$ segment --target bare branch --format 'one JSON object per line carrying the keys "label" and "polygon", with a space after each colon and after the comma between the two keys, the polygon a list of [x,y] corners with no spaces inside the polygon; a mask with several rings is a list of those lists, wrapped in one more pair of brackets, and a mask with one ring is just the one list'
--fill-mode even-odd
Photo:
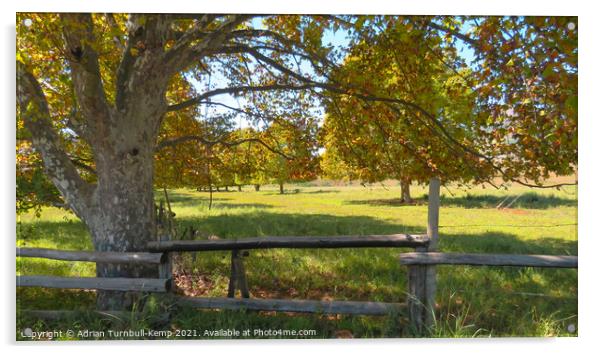
{"label": "bare branch", "polygon": [[73,165],[86,171],[92,174],[96,175],[96,171],[93,167],[88,164],[87,164],[85,160],[78,157],[77,156],[69,155],[70,160],[73,164]]}

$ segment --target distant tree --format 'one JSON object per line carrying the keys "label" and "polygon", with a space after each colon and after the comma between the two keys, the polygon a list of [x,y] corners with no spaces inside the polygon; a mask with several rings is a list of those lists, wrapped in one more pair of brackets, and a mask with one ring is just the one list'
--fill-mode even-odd
{"label": "distant tree", "polygon": [[262,155],[258,162],[258,169],[264,178],[267,177],[271,182],[279,185],[279,190],[280,194],[284,194],[284,184],[290,182],[295,182],[311,180],[316,178],[319,168],[317,133],[318,128],[316,119],[312,117],[300,117],[285,123],[281,121],[276,121],[267,128],[265,132],[266,139],[273,142],[273,145],[278,146],[282,154],[278,154]]}
{"label": "distant tree", "polygon": [[[332,144],[333,140],[328,140],[329,145],[326,148],[320,157],[320,170],[323,177],[334,180],[346,180],[349,184],[354,180],[359,178],[357,174],[357,170],[345,162],[341,157],[341,153],[338,151],[336,142]],[[324,144],[325,137],[324,139],[325,130],[321,129],[321,136],[322,144]],[[328,118],[324,119],[328,121]]]}

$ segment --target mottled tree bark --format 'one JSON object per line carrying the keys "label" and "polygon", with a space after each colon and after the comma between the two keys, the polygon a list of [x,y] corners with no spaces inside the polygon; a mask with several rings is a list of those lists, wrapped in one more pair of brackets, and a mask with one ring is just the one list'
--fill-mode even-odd
{"label": "mottled tree bark", "polygon": [[[106,160],[106,168],[98,168],[98,181],[97,194],[99,214],[90,218],[89,224],[95,249],[99,251],[115,251],[122,252],[145,251],[147,242],[156,240],[155,229],[154,200],[153,191],[153,145],[141,138],[132,137],[132,143],[124,144],[102,154]],[[154,278],[158,277],[158,268],[154,266],[113,265],[99,263],[97,267],[97,277],[136,277]],[[134,297],[122,292],[100,291],[98,295],[97,304],[99,309],[110,310],[129,308],[132,304]],[[130,135],[137,135],[135,131]]]}

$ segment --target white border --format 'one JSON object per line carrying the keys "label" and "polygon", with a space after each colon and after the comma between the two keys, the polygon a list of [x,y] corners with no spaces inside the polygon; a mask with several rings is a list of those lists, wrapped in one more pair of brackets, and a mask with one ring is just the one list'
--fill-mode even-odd
{"label": "white border", "polygon": [[54,343],[50,345],[20,344],[15,347],[14,304],[14,206],[14,147],[15,67],[13,53],[15,47],[14,30],[16,11],[137,12],[178,12],[331,13],[444,14],[515,15],[579,15],[579,92],[579,143],[579,229],[580,233],[579,250],[580,261],[579,280],[579,338],[537,339],[480,339],[474,340],[424,339],[329,341],[250,341],[154,342],[143,343],[144,353],[157,353],[166,351],[168,345],[175,345],[178,350],[214,351],[226,349],[264,353],[301,352],[312,351],[324,346],[326,350],[343,350],[347,352],[364,352],[368,350],[382,352],[411,352],[468,353],[478,351],[507,354],[509,350],[521,352],[548,351],[559,353],[577,352],[597,344],[598,322],[600,318],[599,283],[600,273],[596,271],[602,234],[596,222],[600,217],[600,181],[601,123],[600,102],[602,79],[600,72],[601,53],[599,44],[601,36],[599,13],[591,1],[552,1],[530,2],[523,0],[487,1],[447,0],[397,2],[377,0],[303,1],[263,1],[239,0],[205,1],[128,2],[123,0],[88,1],[76,2],[65,0],[22,0],[17,2],[5,1],[2,5],[2,77],[4,81],[1,86],[3,151],[0,155],[2,167],[2,238],[4,242],[2,266],[4,285],[0,293],[3,317],[0,321],[1,344],[10,352],[81,353],[103,353],[109,350],[131,348],[142,343],[111,342],[100,345]]}

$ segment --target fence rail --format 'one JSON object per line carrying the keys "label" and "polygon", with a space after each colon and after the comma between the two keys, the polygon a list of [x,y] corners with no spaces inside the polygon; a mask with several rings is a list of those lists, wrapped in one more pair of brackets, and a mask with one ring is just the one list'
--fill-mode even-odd
{"label": "fence rail", "polygon": [[462,265],[485,266],[507,266],[530,267],[572,268],[578,268],[578,256],[548,255],[527,255],[505,254],[474,254],[452,253],[428,252],[414,252],[412,253],[402,253],[399,258],[401,265]]}
{"label": "fence rail", "polygon": [[16,247],[16,253],[17,257],[23,257],[42,258],[69,261],[80,261],[102,263],[111,263],[115,264],[119,263],[136,264],[160,264],[166,261],[167,254],[140,252],[106,252],[84,251],[67,251],[42,248],[20,248]]}
{"label": "fence rail", "polygon": [[200,240],[154,241],[148,243],[148,249],[152,252],[179,252],[202,251],[235,250],[279,248],[351,248],[374,247],[423,247],[427,245],[429,241],[426,235],[419,235],[397,234],[395,235],[372,235],[350,236],[278,236],[260,237],[236,239],[208,240]]}
{"label": "fence rail", "polygon": [[209,298],[176,296],[176,300],[180,304],[198,308],[239,310],[243,309],[265,311],[293,312],[308,313],[369,315],[380,316],[398,313],[405,308],[405,304],[399,303],[370,302],[352,301],[331,301],[284,299],[259,299],[237,298],[223,298],[215,297]]}
{"label": "fence rail", "polygon": [[69,289],[84,289],[105,290],[128,291],[161,292],[166,292],[170,289],[171,283],[171,279],[139,278],[107,278],[85,277],[66,277],[44,276],[16,276],[16,282],[17,286],[24,287],[39,287]]}

